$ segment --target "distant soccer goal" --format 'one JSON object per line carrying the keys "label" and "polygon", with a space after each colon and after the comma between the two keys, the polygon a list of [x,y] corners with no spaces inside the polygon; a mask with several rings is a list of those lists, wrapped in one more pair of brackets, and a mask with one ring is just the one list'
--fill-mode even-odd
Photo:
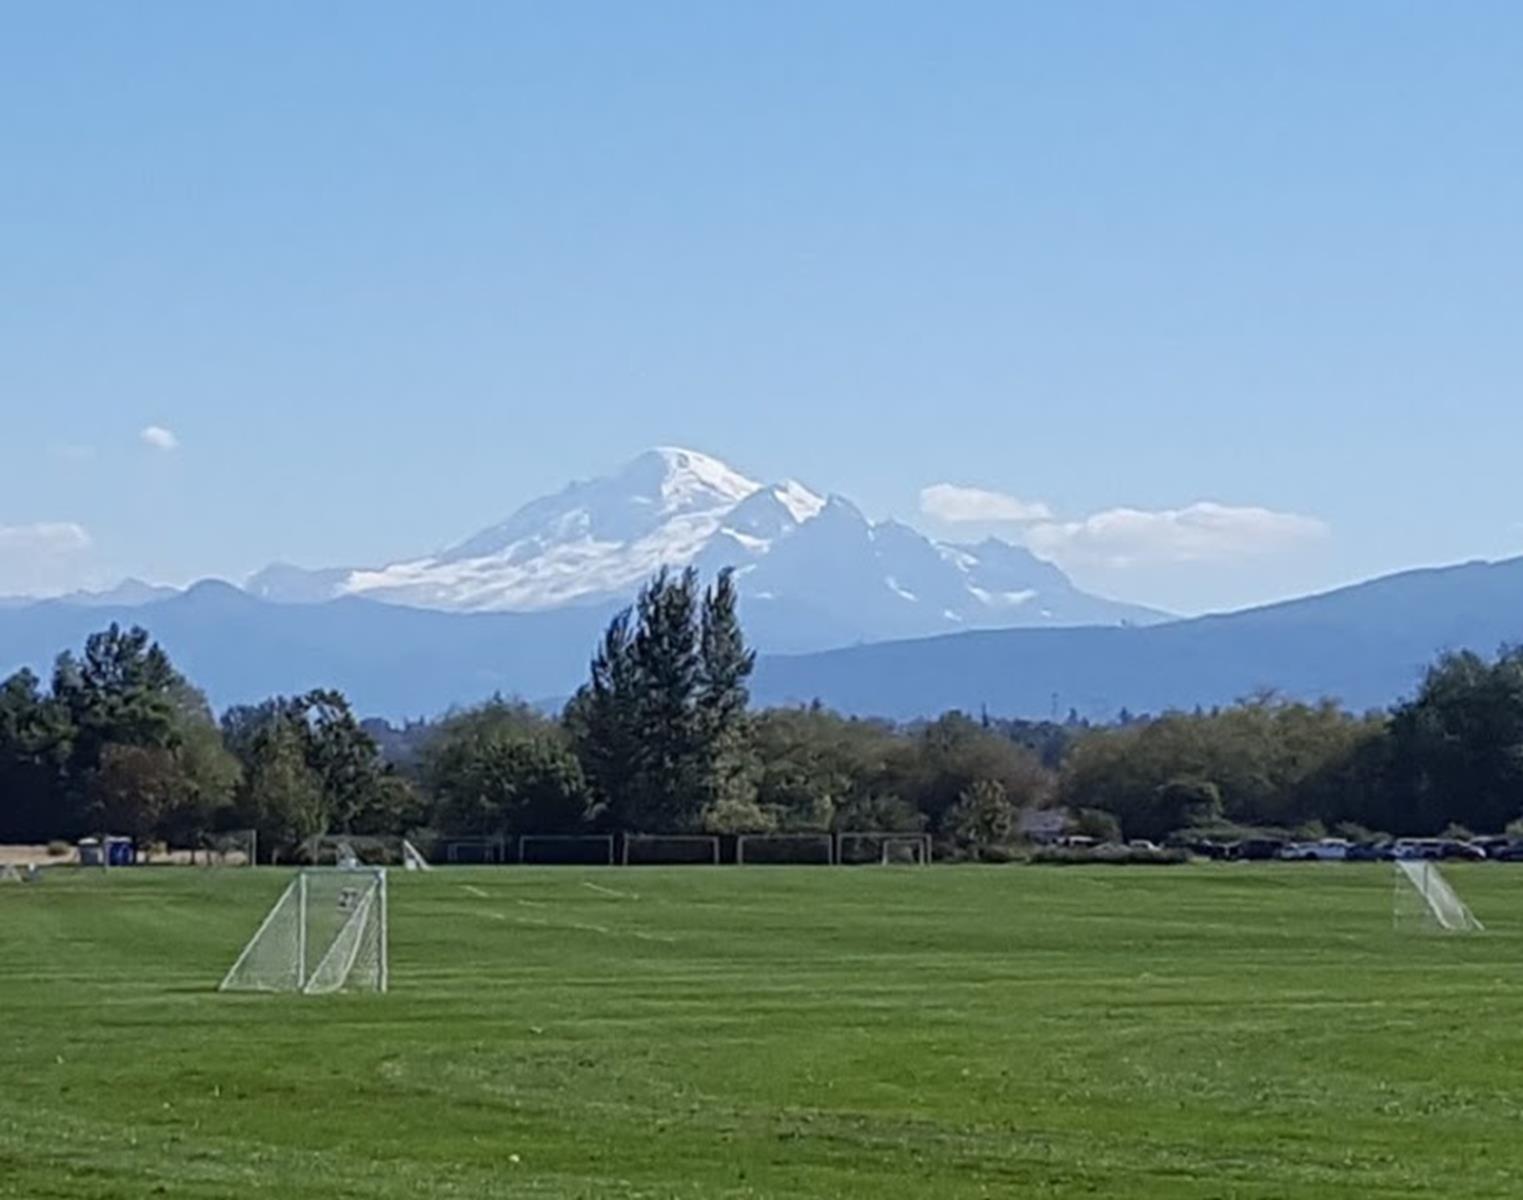
{"label": "distant soccer goal", "polygon": [[884,831],[850,831],[837,834],[837,864],[842,865],[929,865],[932,854],[931,837],[927,834]]}
{"label": "distant soccer goal", "polygon": [[22,872],[13,864],[0,864],[0,883],[19,883],[25,881]]}
{"label": "distant soccer goal", "polygon": [[641,865],[717,865],[720,861],[720,837],[711,835],[626,834],[622,840],[620,861],[624,866]]}
{"label": "distant soccer goal", "polygon": [[834,865],[834,836],[827,833],[802,833],[798,834],[745,834],[736,838],[736,865]]}
{"label": "distant soccer goal", "polygon": [[442,843],[445,862],[454,865],[479,864],[501,864],[509,862],[507,840],[501,836],[469,836],[447,838]]}
{"label": "distant soccer goal", "polygon": [[1453,889],[1435,862],[1425,860],[1399,860],[1394,863],[1395,893],[1393,903],[1393,926],[1399,930],[1410,929],[1457,933],[1482,931],[1484,927]]}
{"label": "distant soccer goal", "polygon": [[351,869],[362,866],[400,865],[407,870],[428,870],[429,865],[420,852],[405,838],[392,835],[365,835],[340,834],[315,836],[302,843],[299,853],[304,861],[315,866],[331,865]]}
{"label": "distant soccer goal", "polygon": [[385,870],[369,868],[350,870],[316,868],[303,870],[293,879],[222,980],[220,991],[290,992],[309,995],[349,991],[386,992],[389,986],[387,886]]}
{"label": "distant soccer goal", "polygon": [[254,866],[257,861],[258,838],[257,831],[253,829],[227,831],[204,835],[200,840],[199,850],[204,864],[210,866]]}
{"label": "distant soccer goal", "polygon": [[523,835],[518,838],[518,863],[529,865],[615,865],[615,837],[610,835]]}

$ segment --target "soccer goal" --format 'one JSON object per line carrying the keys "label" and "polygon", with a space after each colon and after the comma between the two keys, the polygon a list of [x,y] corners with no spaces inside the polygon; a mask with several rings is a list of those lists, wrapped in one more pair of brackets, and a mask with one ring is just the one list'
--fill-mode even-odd
{"label": "soccer goal", "polygon": [[301,871],[274,905],[222,981],[219,991],[290,992],[309,995],[349,991],[387,992],[389,982],[387,886],[385,870],[370,868],[351,870],[315,868]]}
{"label": "soccer goal", "polygon": [[625,834],[622,841],[620,862],[625,866],[638,865],[718,865],[721,860],[720,837],[712,835]]}
{"label": "soccer goal", "polygon": [[245,829],[208,834],[199,841],[202,860],[207,866],[255,866],[257,861],[258,839],[257,830]]}
{"label": "soccer goal", "polygon": [[451,865],[472,864],[502,864],[508,862],[508,851],[506,839],[501,836],[462,836],[445,839],[442,844],[445,861]]}
{"label": "soccer goal", "polygon": [[9,864],[0,864],[0,883],[19,883],[25,881],[21,872],[15,865]]}
{"label": "soccer goal", "polygon": [[1398,929],[1421,929],[1446,932],[1480,932],[1485,928],[1453,889],[1435,862],[1415,859],[1395,861],[1395,893],[1393,905],[1393,924]]}
{"label": "soccer goal", "polygon": [[406,838],[389,835],[343,835],[316,835],[303,842],[300,849],[303,859],[314,866],[331,865],[346,869],[367,866],[401,865],[406,870],[427,870],[431,867],[414,845]]}
{"label": "soccer goal", "polygon": [[837,838],[837,864],[842,865],[892,865],[896,864],[927,865],[931,862],[931,838],[929,834],[882,831],[852,831],[838,833]]}
{"label": "soccer goal", "polygon": [[521,835],[518,840],[518,860],[521,865],[615,865],[614,834],[603,835]]}
{"label": "soccer goal", "polygon": [[834,865],[834,837],[829,833],[802,834],[750,834],[738,836],[736,840],[736,865],[778,865],[789,864],[812,865]]}

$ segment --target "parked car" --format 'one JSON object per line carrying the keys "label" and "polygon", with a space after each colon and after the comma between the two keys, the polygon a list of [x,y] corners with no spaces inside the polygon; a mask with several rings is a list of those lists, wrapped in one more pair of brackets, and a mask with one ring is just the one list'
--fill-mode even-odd
{"label": "parked car", "polygon": [[1389,861],[1395,857],[1394,848],[1391,843],[1363,843],[1351,846],[1346,856],[1346,861],[1355,862],[1376,862]]}
{"label": "parked car", "polygon": [[1315,841],[1293,842],[1281,848],[1279,855],[1281,859],[1292,861],[1342,861],[1347,858],[1352,843],[1343,838],[1325,838]]}
{"label": "parked car", "polygon": [[1266,861],[1276,858],[1286,843],[1280,839],[1260,838],[1251,838],[1237,842],[1230,849],[1230,858],[1243,861]]}
{"label": "parked car", "polygon": [[1509,862],[1518,862],[1523,861],[1523,841],[1508,839],[1504,845],[1497,847],[1490,852],[1488,857],[1494,861]]}
{"label": "parked car", "polygon": [[1483,850],[1467,842],[1455,840],[1444,840],[1439,843],[1438,858],[1446,860],[1483,861],[1487,856]]}
{"label": "parked car", "polygon": [[1148,852],[1159,852],[1161,848],[1157,843],[1147,839],[1129,839],[1126,844],[1128,848]]}
{"label": "parked car", "polygon": [[1436,839],[1412,838],[1397,839],[1394,845],[1394,858],[1401,860],[1414,860],[1419,859],[1436,860],[1441,857],[1441,843]]}

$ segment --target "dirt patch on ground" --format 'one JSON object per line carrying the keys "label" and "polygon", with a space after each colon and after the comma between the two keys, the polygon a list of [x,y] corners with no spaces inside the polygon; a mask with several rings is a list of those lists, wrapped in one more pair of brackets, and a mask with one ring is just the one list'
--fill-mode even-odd
{"label": "dirt patch on ground", "polygon": [[64,849],[63,854],[50,854],[48,845],[10,845],[0,844],[0,866],[9,865],[24,865],[30,863],[41,865],[69,865],[78,863],[77,850],[71,845],[64,847],[62,843],[57,843],[58,847]]}

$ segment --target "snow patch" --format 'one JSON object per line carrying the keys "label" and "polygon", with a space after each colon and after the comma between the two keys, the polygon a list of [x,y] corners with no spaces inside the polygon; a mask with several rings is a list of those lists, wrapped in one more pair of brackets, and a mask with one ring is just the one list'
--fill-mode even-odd
{"label": "snow patch", "polygon": [[795,521],[801,524],[818,515],[826,505],[825,499],[793,480],[789,480],[773,488],[773,495],[788,511]]}
{"label": "snow patch", "polygon": [[967,590],[988,607],[1005,608],[1016,607],[1027,603],[1038,596],[1036,589],[1026,589],[1010,591],[994,592],[970,584]]}

